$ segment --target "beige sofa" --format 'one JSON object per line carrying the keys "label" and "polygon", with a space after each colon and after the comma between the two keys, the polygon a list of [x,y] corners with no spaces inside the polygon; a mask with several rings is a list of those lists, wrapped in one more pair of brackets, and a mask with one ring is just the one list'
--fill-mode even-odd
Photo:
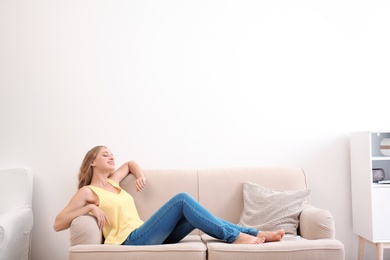
{"label": "beige sofa", "polygon": [[[96,224],[95,218],[89,216],[80,216],[73,221],[70,230],[71,247],[69,249],[69,256],[70,260],[142,259],[195,259],[223,260],[230,259],[286,259],[293,260],[316,259],[333,260],[344,259],[344,247],[342,243],[335,239],[334,221],[329,211],[311,206],[307,200],[299,218],[299,227],[297,231],[300,237],[286,236],[281,242],[271,242],[259,245],[242,245],[228,244],[203,234],[199,230],[195,230],[182,241],[176,244],[149,246],[134,246],[106,245],[102,244],[102,235]],[[196,169],[145,169],[144,173],[147,179],[147,188],[141,193],[135,192],[134,183],[134,178],[131,174],[121,182],[121,186],[134,197],[141,218],[145,220],[172,196],[180,192],[187,192],[200,202],[203,206],[217,216],[235,223],[239,222],[244,205],[243,198],[243,182],[250,182],[273,189],[286,191],[307,189],[307,181],[304,171],[299,168],[267,168],[259,167],[257,168]]]}

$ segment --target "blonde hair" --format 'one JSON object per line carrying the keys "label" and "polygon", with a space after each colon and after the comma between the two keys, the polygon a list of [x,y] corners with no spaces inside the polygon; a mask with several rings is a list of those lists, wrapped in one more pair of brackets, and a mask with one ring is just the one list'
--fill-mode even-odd
{"label": "blonde hair", "polygon": [[97,156],[97,155],[101,149],[102,148],[106,146],[96,146],[87,152],[81,165],[78,177],[79,179],[78,189],[82,188],[82,187],[90,184],[92,179],[93,171],[93,169],[91,165],[93,161]]}

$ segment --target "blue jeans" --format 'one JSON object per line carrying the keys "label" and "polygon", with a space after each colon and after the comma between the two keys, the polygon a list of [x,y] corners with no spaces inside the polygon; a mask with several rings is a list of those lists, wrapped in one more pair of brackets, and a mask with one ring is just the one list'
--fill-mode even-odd
{"label": "blue jeans", "polygon": [[235,241],[241,232],[250,235],[257,236],[258,230],[251,228],[242,227],[216,217],[209,212],[203,207],[187,193],[179,193],[171,199],[155,213],[141,226],[133,231],[123,243],[122,245],[155,245],[162,244],[177,243],[196,228],[213,237],[231,243]]}

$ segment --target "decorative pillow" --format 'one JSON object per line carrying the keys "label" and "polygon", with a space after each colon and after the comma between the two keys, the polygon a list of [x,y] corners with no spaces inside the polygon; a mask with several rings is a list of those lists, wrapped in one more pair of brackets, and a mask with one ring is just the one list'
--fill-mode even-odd
{"label": "decorative pillow", "polygon": [[286,234],[297,235],[297,230],[299,222],[299,216],[308,197],[311,191],[310,189],[303,190],[281,191],[268,188],[249,182],[244,182],[243,188],[244,206],[239,223],[237,224],[247,227],[251,227],[263,231],[275,231],[280,229],[284,229]]}

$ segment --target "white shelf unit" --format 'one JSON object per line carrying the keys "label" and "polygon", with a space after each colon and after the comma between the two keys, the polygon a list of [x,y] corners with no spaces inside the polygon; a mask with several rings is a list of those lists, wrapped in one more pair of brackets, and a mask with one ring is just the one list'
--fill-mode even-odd
{"label": "white shelf unit", "polygon": [[352,201],[353,217],[353,230],[359,237],[359,259],[362,259],[364,241],[368,241],[377,245],[377,259],[383,259],[383,248],[388,248],[390,245],[390,184],[379,184],[373,182],[372,169],[377,168],[382,168],[385,172],[385,180],[390,180],[390,157],[382,155],[380,151],[380,143],[383,138],[390,138],[390,132],[374,132],[367,131],[363,132],[355,132],[351,133],[350,142],[351,176]]}

